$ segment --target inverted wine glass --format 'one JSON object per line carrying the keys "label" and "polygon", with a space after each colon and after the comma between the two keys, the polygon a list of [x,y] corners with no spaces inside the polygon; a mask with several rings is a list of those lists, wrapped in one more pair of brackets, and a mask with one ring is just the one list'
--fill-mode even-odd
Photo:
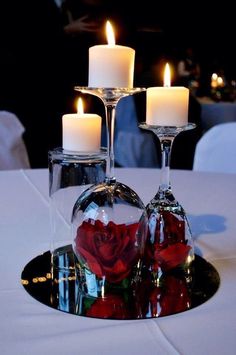
{"label": "inverted wine glass", "polygon": [[195,124],[191,123],[178,127],[172,126],[161,126],[142,123],[139,127],[151,131],[160,139],[162,156],[161,175],[159,187],[157,192],[153,199],[146,206],[149,222],[148,234],[145,252],[145,263],[153,275],[154,281],[158,284],[162,275],[171,272],[182,272],[185,274],[189,274],[191,264],[194,259],[194,246],[190,227],[185,210],[182,206],[176,199],[172,191],[170,179],[170,163],[171,151],[174,139],[181,132],[195,128]]}
{"label": "inverted wine glass", "polygon": [[75,89],[83,93],[88,93],[99,97],[103,102],[105,106],[107,133],[107,158],[106,177],[104,182],[99,184],[94,185],[88,189],[79,197],[74,206],[72,218],[72,229],[73,249],[75,254],[77,270],[82,291],[90,296],[99,297],[106,297],[109,293],[111,289],[121,290],[127,287],[138,279],[141,268],[141,260],[144,253],[147,231],[147,215],[145,207],[138,194],[128,186],[116,180],[114,173],[114,150],[113,146],[116,106],[119,100],[126,96],[140,92],[145,89],[137,88],[95,88],[75,87]]}

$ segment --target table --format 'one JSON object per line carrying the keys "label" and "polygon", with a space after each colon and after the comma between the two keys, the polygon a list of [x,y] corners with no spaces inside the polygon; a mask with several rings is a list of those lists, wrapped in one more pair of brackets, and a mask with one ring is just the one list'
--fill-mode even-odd
{"label": "table", "polygon": [[211,98],[204,97],[202,98],[198,98],[198,100],[201,105],[202,112],[201,113],[202,125],[203,131],[206,131],[212,127],[217,124],[228,122],[236,121],[236,102],[225,102],[223,101],[219,102],[215,102],[210,99]]}
{"label": "table", "polygon": [[[50,245],[50,229],[48,183],[48,169],[0,171],[0,236],[1,240],[0,257],[0,310],[1,314],[0,333],[0,347],[2,355],[23,354],[56,354],[117,355],[168,354],[197,355],[201,354],[228,355],[235,354],[236,343],[236,240],[235,206],[236,196],[236,174],[219,174],[177,170],[171,172],[172,185],[176,197],[182,204],[188,214],[195,242],[195,252],[204,257],[218,270],[221,280],[220,288],[211,299],[199,306],[183,313],[155,319],[127,321],[94,319],[67,314],[48,307],[38,302],[27,293],[21,284],[20,279],[23,268],[30,260],[49,249]],[[160,175],[158,169],[134,168],[116,169],[117,179],[132,187],[140,196],[146,204],[156,193]]]}

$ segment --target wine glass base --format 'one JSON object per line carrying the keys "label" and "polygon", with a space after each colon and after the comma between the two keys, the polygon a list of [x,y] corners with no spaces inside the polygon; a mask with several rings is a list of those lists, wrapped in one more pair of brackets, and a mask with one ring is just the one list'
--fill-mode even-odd
{"label": "wine glass base", "polygon": [[123,97],[138,93],[146,90],[146,88],[118,88],[120,87],[112,88],[93,87],[75,86],[74,89],[82,93],[89,94],[99,97],[105,104],[115,104]]}
{"label": "wine glass base", "polygon": [[195,123],[190,123],[190,122],[185,125],[181,126],[164,126],[154,125],[150,125],[145,122],[143,122],[139,124],[139,126],[140,128],[151,131],[157,135],[159,139],[163,137],[174,137],[178,135],[181,132],[193,129],[197,126],[196,125]]}

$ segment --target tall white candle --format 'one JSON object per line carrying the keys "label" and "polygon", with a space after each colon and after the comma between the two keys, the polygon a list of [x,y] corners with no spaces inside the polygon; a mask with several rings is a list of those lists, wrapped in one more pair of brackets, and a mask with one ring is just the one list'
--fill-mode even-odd
{"label": "tall white candle", "polygon": [[133,86],[134,65],[135,57],[135,50],[129,47],[118,45],[115,44],[115,38],[113,30],[111,25],[109,21],[107,21],[106,28],[108,43],[107,45],[97,45],[89,48],[89,72],[88,87],[97,87],[112,88],[117,87],[126,88],[124,87],[132,88]]}
{"label": "tall white candle", "polygon": [[167,62],[165,69],[164,82],[164,87],[153,87],[147,88],[146,95],[147,95],[146,114],[146,123],[150,125],[169,126],[182,126],[187,124],[188,120],[189,89],[182,87],[170,87],[170,68]]}
{"label": "tall white candle", "polygon": [[83,113],[82,102],[80,97],[78,107],[78,113],[67,114],[63,115],[62,120],[63,144],[63,149],[72,151],[81,152],[92,152],[100,150],[101,142],[101,127],[102,119],[99,115],[95,114]]}

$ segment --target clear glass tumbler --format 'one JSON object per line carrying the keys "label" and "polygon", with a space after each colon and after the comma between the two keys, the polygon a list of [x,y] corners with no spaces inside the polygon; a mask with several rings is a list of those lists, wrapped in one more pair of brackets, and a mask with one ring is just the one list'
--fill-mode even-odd
{"label": "clear glass tumbler", "polygon": [[49,180],[50,212],[51,218],[51,225],[52,231],[51,244],[52,266],[59,269],[69,270],[74,269],[74,257],[71,244],[71,219],[73,207],[80,194],[92,185],[103,182],[105,178],[106,164],[106,149],[102,148],[99,152],[79,152],[67,151],[62,148],[56,148],[48,152]]}

